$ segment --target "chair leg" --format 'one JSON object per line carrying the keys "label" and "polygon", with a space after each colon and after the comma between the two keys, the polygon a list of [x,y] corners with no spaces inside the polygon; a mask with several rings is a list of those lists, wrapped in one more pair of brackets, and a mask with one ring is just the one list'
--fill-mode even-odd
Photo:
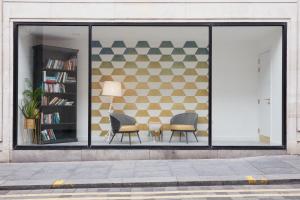
{"label": "chair leg", "polygon": [[197,136],[196,135],[194,131],[193,133],[195,137],[197,142],[198,142]]}
{"label": "chair leg", "polygon": [[174,133],[174,132],[173,130],[169,141],[169,143],[170,143]]}
{"label": "chair leg", "polygon": [[188,132],[185,132],[186,136],[186,142],[188,145]]}
{"label": "chair leg", "polygon": [[110,141],[109,142],[110,145],[112,141],[116,134],[117,133],[114,133]]}
{"label": "chair leg", "polygon": [[129,142],[131,146],[131,132],[127,133],[129,134]]}
{"label": "chair leg", "polygon": [[180,136],[179,140],[181,143],[181,138],[182,132],[180,130],[180,134],[179,138]]}
{"label": "chair leg", "polygon": [[122,143],[123,139],[124,133],[122,133],[121,140]]}
{"label": "chair leg", "polygon": [[140,139],[138,131],[136,132],[140,143],[141,145],[141,139]]}

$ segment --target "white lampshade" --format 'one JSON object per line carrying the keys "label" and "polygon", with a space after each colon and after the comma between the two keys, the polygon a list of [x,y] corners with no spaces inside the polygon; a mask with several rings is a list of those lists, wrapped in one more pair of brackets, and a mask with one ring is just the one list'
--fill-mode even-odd
{"label": "white lampshade", "polygon": [[107,96],[121,96],[122,94],[122,92],[121,83],[116,81],[105,81],[103,86],[102,95]]}

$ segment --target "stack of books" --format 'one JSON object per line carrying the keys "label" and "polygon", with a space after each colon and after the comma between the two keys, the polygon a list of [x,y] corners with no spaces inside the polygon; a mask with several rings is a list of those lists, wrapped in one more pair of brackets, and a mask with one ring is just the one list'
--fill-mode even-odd
{"label": "stack of books", "polygon": [[44,96],[43,95],[41,104],[44,106],[53,105],[57,105],[62,106],[60,105],[68,106],[72,106],[74,103],[74,101],[69,101],[68,99],[64,99],[59,97],[54,97],[52,98]]}
{"label": "stack of books", "polygon": [[42,141],[47,142],[51,140],[56,140],[56,137],[54,133],[53,129],[47,129],[42,131],[41,130]]}
{"label": "stack of books", "polygon": [[47,83],[43,83],[43,91],[49,93],[64,93],[66,92],[65,87],[65,85],[60,83],[49,84]]}
{"label": "stack of books", "polygon": [[65,70],[74,71],[76,68],[77,63],[77,59],[76,58],[72,58],[70,59],[65,61],[61,60],[53,59],[49,59],[47,63],[45,68],[48,69],[56,69]]}
{"label": "stack of books", "polygon": [[50,84],[57,83],[75,83],[76,81],[75,77],[72,77],[67,74],[67,72],[58,72],[54,74],[56,75],[48,76],[47,77],[47,72],[45,71],[43,71],[43,82]]}
{"label": "stack of books", "polygon": [[58,112],[57,112],[50,114],[44,114],[42,111],[41,116],[41,124],[59,124],[60,122],[60,116]]}

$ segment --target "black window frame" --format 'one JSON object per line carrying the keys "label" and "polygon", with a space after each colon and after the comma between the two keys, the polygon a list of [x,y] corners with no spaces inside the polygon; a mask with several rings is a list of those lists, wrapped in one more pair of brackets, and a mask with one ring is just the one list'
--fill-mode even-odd
{"label": "black window frame", "polygon": [[[221,149],[228,150],[286,150],[286,140],[287,136],[286,131],[287,126],[286,119],[286,111],[287,70],[287,22],[13,22],[13,130],[13,140],[12,145],[14,150],[63,150],[67,149],[71,150],[92,149],[150,149],[173,150],[217,150]],[[91,101],[92,67],[91,58],[92,50],[91,46],[92,36],[92,28],[99,26],[150,26],[189,27],[194,26],[203,27],[207,27],[209,31],[209,105],[208,116],[209,120],[208,135],[208,144],[204,146],[188,145],[182,146],[168,145],[169,146],[158,145],[92,145],[91,136]],[[212,125],[211,121],[212,117],[212,61],[212,28],[221,26],[282,26],[282,144],[278,146],[212,146]],[[84,26],[88,27],[88,40],[89,44],[88,57],[88,70],[89,68],[88,77],[89,84],[88,86],[89,90],[88,99],[88,141],[87,145],[18,145],[18,74],[18,31],[20,26]]]}

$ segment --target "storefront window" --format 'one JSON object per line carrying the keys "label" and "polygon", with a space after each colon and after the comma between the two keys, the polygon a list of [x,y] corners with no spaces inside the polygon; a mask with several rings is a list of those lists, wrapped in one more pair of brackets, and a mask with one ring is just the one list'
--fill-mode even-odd
{"label": "storefront window", "polygon": [[[209,84],[209,48],[209,32],[208,27],[157,27],[141,26],[137,27],[131,26],[95,26],[92,30],[92,145],[161,145],[165,146],[172,145],[183,146],[187,145],[208,146],[208,127],[209,93],[208,88]],[[110,113],[110,104],[112,108]]]}
{"label": "storefront window", "polygon": [[88,131],[88,27],[72,26],[19,26],[18,33],[18,106],[18,132],[17,137],[18,145],[87,145]]}
{"label": "storefront window", "polygon": [[213,59],[212,64],[212,144],[218,146],[282,146],[282,83],[282,26],[241,26],[229,27],[225,27],[213,27],[212,36],[212,55]]}
{"label": "storefront window", "polygon": [[87,148],[94,147],[98,148],[136,146],[144,147],[185,146],[201,147],[226,146],[253,147],[261,146],[280,147],[285,145],[284,131],[285,91],[285,33],[285,26],[280,23],[259,26],[255,23],[251,26],[214,24],[208,25],[139,25],[118,26],[113,24],[85,24],[67,23],[63,25],[51,24],[17,23],[16,29],[14,67],[15,72],[14,121],[14,146],[60,146],[82,146]]}

